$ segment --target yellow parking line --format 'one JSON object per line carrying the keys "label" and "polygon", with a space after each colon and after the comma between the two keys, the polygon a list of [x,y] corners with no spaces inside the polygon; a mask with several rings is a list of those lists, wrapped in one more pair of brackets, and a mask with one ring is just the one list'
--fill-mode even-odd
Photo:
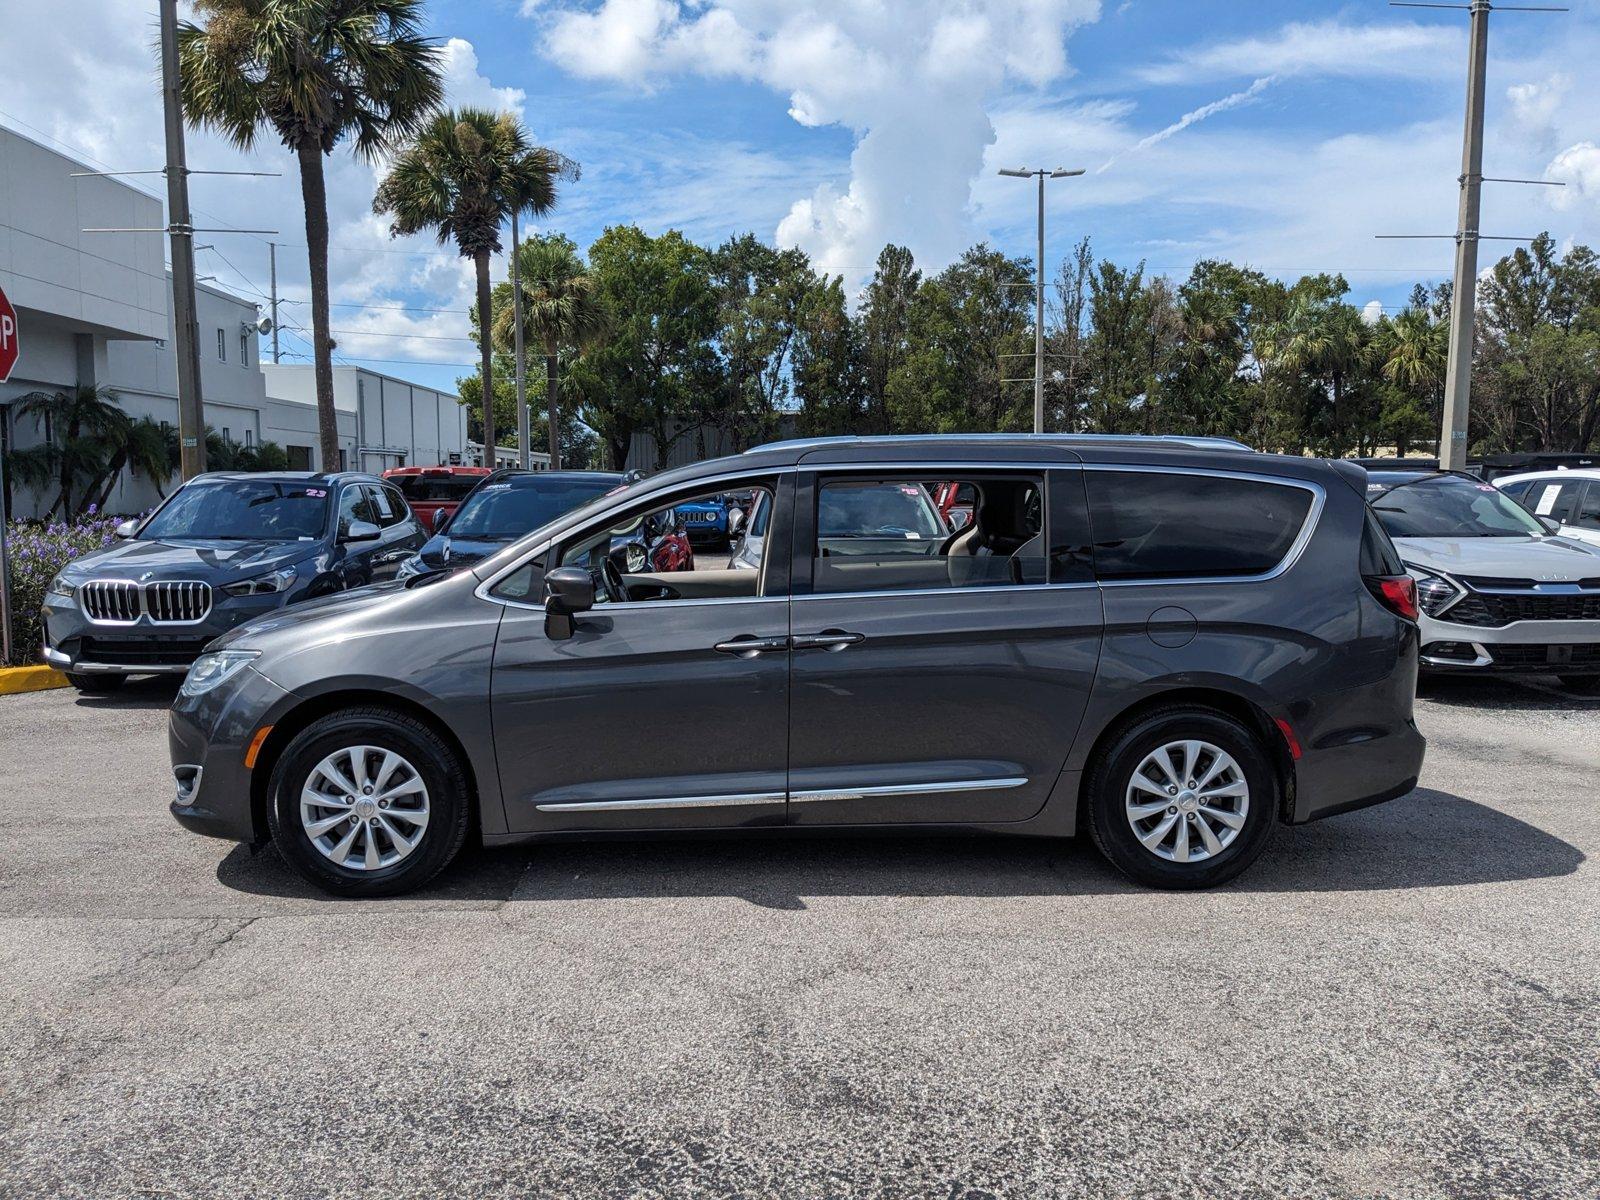
{"label": "yellow parking line", "polygon": [[64,674],[50,667],[40,665],[19,667],[0,667],[0,695],[16,694],[67,686],[67,680]]}

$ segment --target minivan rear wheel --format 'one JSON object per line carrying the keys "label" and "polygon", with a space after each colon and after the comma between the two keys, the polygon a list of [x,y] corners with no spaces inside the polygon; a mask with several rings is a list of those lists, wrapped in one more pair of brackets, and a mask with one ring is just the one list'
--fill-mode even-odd
{"label": "minivan rear wheel", "polygon": [[1211,709],[1175,707],[1149,713],[1121,730],[1093,764],[1087,781],[1087,815],[1091,836],[1099,850],[1116,867],[1141,883],[1170,890],[1213,887],[1237,876],[1263,852],[1276,822],[1279,790],[1276,772],[1253,732],[1236,719]]}
{"label": "minivan rear wheel", "polygon": [[423,886],[454,858],[466,837],[470,807],[462,765],[453,749],[426,724],[404,714],[377,707],[333,713],[312,723],[292,740],[276,763],[270,783],[269,825],[275,845],[297,872],[320,889],[342,896],[365,897],[401,894]]}

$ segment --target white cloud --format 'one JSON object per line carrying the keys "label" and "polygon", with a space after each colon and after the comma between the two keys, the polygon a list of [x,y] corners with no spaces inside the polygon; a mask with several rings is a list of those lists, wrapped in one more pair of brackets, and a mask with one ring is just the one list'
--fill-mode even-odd
{"label": "white cloud", "polygon": [[852,285],[864,278],[885,241],[905,240],[920,258],[941,263],[955,256],[971,240],[971,188],[994,132],[985,108],[1007,85],[1042,86],[1068,72],[1065,42],[1073,29],[1100,16],[1100,0],[969,0],[958,7],[940,0],[906,0],[893,4],[855,0],[605,0],[595,9],[540,9],[550,59],[575,74],[649,89],[676,75],[750,79],[788,96],[791,118],[808,127],[842,125],[857,137],[846,187],[825,181],[794,202],[776,229],[777,241],[807,249],[820,269],[844,274]]}
{"label": "white cloud", "polygon": [[1545,169],[1545,178],[1566,183],[1564,188],[1554,190],[1553,204],[1560,209],[1570,209],[1582,203],[1600,201],[1600,146],[1593,141],[1585,141],[1572,145],[1557,155]]}
{"label": "white cloud", "polygon": [[1443,26],[1411,24],[1352,25],[1336,20],[1306,23],[1291,23],[1271,33],[1187,49],[1140,70],[1137,75],[1149,83],[1172,84],[1265,75],[1301,75],[1361,77],[1393,76],[1422,77],[1460,74],[1462,32]]}
{"label": "white cloud", "polygon": [[1384,311],[1383,303],[1379,300],[1374,299],[1367,302],[1362,309],[1362,317],[1363,323],[1369,326],[1376,326],[1381,322]]}
{"label": "white cloud", "polygon": [[1162,129],[1141,139],[1121,155],[1109,159],[1097,169],[1097,173],[1103,173],[1115,163],[1118,158],[1139,153],[1216,114],[1251,103],[1269,86],[1276,80],[1270,76],[1256,79],[1248,88],[1204,105],[1185,114],[1176,121]]}
{"label": "white cloud", "polygon": [[480,72],[476,50],[470,42],[459,38],[449,38],[442,45],[442,66],[447,102],[453,106],[466,106],[511,112],[520,119],[524,117],[526,94],[522,89],[513,87],[497,87]]}

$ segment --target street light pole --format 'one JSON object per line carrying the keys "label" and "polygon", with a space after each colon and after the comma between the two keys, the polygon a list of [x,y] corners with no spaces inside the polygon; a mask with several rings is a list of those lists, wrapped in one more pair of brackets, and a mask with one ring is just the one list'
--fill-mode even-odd
{"label": "street light pole", "polygon": [[1000,169],[1000,175],[1021,178],[1037,177],[1037,251],[1035,271],[1035,321],[1034,410],[1033,433],[1044,433],[1044,358],[1045,218],[1045,178],[1061,178],[1082,176],[1086,169]]}
{"label": "street light pole", "polygon": [[193,230],[189,205],[178,62],[176,0],[160,0],[159,16],[167,164],[165,170],[167,188],[176,360],[181,474],[185,481],[205,471],[206,453],[196,305]]}

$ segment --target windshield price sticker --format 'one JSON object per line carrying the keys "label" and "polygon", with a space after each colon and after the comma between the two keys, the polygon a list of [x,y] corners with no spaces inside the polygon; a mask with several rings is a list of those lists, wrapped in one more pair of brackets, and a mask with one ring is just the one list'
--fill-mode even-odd
{"label": "windshield price sticker", "polygon": [[309,498],[325,498],[327,495],[327,490],[318,488],[306,488],[304,494]]}

